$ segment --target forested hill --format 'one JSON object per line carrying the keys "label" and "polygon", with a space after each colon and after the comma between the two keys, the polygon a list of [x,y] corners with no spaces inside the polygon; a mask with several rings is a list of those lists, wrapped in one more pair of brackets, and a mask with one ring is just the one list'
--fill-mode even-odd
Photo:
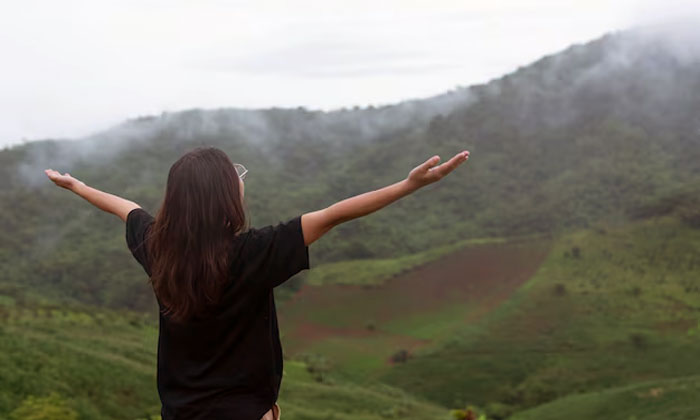
{"label": "forested hill", "polygon": [[139,309],[153,308],[153,296],[143,273],[126,248],[123,223],[50,183],[42,171],[48,167],[73,174],[90,185],[129,198],[154,213],[160,204],[169,167],[182,153],[198,145],[216,145],[250,170],[245,193],[254,227],[272,223],[332,204],[337,200],[400,180],[410,169],[435,153],[446,159],[464,148],[473,152],[470,161],[455,174],[371,216],[342,225],[311,247],[311,266],[339,260],[404,255],[469,237],[504,236],[563,230],[675,212],[691,223],[697,223],[697,200],[700,184],[700,58],[685,35],[633,31],[610,35],[545,58],[487,84],[460,89],[429,99],[381,107],[324,112],[299,109],[240,110],[236,109],[196,110],[135,119],[81,140],[40,140],[0,151],[0,223],[0,294],[73,298],[84,302]]}

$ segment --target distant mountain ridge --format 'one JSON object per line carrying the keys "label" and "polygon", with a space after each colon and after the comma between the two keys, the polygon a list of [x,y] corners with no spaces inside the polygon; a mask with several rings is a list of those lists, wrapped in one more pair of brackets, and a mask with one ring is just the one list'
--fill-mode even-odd
{"label": "distant mountain ridge", "polygon": [[254,226],[273,223],[403,178],[413,167],[435,153],[445,158],[465,148],[473,152],[469,163],[452,176],[373,215],[338,227],[312,247],[312,264],[375,257],[396,257],[470,237],[504,236],[587,227],[603,221],[622,222],[641,207],[648,208],[678,191],[700,191],[700,118],[700,68],[696,54],[678,47],[678,39],[639,31],[613,34],[547,57],[504,77],[427,99],[383,107],[325,112],[296,109],[186,111],[130,120],[114,128],[77,141],[38,141],[0,151],[0,220],[6,228],[0,233],[0,294],[44,296],[136,309],[152,308],[154,301],[141,273],[125,247],[122,224],[53,186],[41,171],[48,167],[69,172],[93,186],[132,199],[154,213],[160,203],[169,166],[186,150],[204,144],[216,146],[251,169],[245,192]]}

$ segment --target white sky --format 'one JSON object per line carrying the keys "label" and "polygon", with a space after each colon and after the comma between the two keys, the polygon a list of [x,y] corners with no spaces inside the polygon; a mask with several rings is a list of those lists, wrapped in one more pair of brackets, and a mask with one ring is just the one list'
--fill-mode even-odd
{"label": "white sky", "polygon": [[192,108],[297,106],[318,109],[385,104],[438,94],[456,87],[485,82],[575,43],[586,42],[604,33],[663,18],[685,15],[698,2],[665,0],[565,0],[461,1],[439,0],[290,0],[286,1],[146,0],[63,0],[5,0],[0,11],[0,146],[36,139],[83,136],[133,117]]}

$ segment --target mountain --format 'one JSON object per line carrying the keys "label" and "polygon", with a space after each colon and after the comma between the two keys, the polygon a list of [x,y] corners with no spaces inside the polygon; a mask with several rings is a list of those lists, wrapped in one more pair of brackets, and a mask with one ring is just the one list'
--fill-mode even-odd
{"label": "mountain", "polygon": [[[464,148],[473,152],[469,163],[449,177],[370,216],[341,225],[311,248],[312,267],[345,260],[400,257],[467,238],[550,233],[588,227],[602,221],[623,221],[658,211],[695,213],[682,197],[693,197],[700,188],[700,123],[695,112],[700,104],[700,55],[679,47],[686,38],[667,31],[638,30],[612,34],[586,44],[573,46],[486,84],[462,88],[433,98],[382,107],[323,112],[300,109],[241,110],[237,109],[197,110],[139,118],[80,140],[40,140],[0,151],[0,218],[4,228],[0,234],[0,292],[20,299],[73,301],[141,310],[154,310],[154,300],[143,273],[125,248],[123,225],[45,180],[44,167],[67,171],[90,185],[134,200],[153,213],[161,201],[169,167],[184,151],[202,144],[217,146],[250,169],[245,195],[254,227],[272,223],[402,179],[413,167],[435,153],[445,158]],[[303,276],[285,286],[297,287]]]}
{"label": "mountain", "polygon": [[126,250],[123,223],[48,182],[42,170],[48,167],[69,172],[93,186],[127,197],[155,213],[162,197],[169,167],[184,151],[199,145],[215,145],[249,168],[245,196],[254,227],[272,223],[399,180],[417,164],[436,153],[445,158],[465,148],[472,152],[470,161],[450,177],[367,217],[340,226],[311,247],[311,270],[278,287],[281,336],[287,357],[281,401],[291,419],[401,418],[434,419],[471,404],[491,419],[694,419],[700,416],[695,397],[700,389],[699,339],[700,291],[696,281],[700,263],[700,118],[700,48],[693,29],[649,28],[618,33],[546,57],[503,77],[427,99],[382,107],[321,112],[303,109],[197,110],[138,118],[83,139],[38,141],[0,151],[0,301],[0,418],[154,418],[159,408],[154,379],[155,301],[142,270]]}

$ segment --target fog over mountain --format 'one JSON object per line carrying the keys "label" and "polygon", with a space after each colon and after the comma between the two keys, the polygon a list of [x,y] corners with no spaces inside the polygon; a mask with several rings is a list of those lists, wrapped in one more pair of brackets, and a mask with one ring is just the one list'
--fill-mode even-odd
{"label": "fog over mountain", "polygon": [[[596,42],[572,47],[561,53],[548,56],[512,74],[483,85],[457,89],[428,99],[408,101],[389,106],[347,109],[332,112],[308,111],[302,108],[250,110],[225,108],[213,110],[195,110],[137,118],[79,140],[74,140],[74,144],[65,143],[57,150],[49,153],[46,148],[28,146],[32,151],[21,166],[23,180],[35,184],[44,180],[35,174],[48,165],[69,170],[77,159],[109,159],[135,142],[145,142],[158,133],[167,132],[173,143],[187,142],[202,136],[225,134],[236,135],[249,142],[267,143],[295,141],[321,136],[329,144],[348,142],[365,142],[410,126],[417,127],[437,116],[445,116],[480,99],[497,97],[512,84],[517,84],[519,101],[509,105],[516,118],[514,122],[523,130],[536,129],[540,123],[550,127],[562,126],[591,111],[587,98],[606,93],[628,103],[612,105],[616,100],[598,104],[598,111],[613,114],[632,107],[639,116],[658,116],[662,105],[675,101],[692,92],[677,82],[675,72],[697,65],[700,54],[700,36],[691,23],[644,28],[608,36]],[[638,91],[639,97],[626,94],[625,73],[633,70],[647,85]],[[281,126],[288,123],[294,125],[293,131]]]}
{"label": "fog over mountain", "polygon": [[124,249],[122,225],[50,184],[43,172],[46,167],[69,173],[96,187],[132,199],[154,213],[163,195],[168,168],[184,152],[203,143],[219,147],[251,170],[245,193],[254,225],[271,223],[401,179],[410,169],[437,152],[445,159],[458,151],[468,148],[473,154],[465,170],[391,206],[383,212],[341,226],[313,247],[314,264],[347,259],[398,256],[468,237],[546,233],[622,220],[649,206],[700,185],[700,116],[700,77],[698,32],[691,26],[676,25],[621,32],[548,56],[488,83],[455,90],[432,98],[386,106],[322,112],[303,109],[238,109],[194,110],[137,118],[91,136],[73,141],[44,140],[4,149],[0,154],[2,224],[9,227],[0,235],[0,260],[7,269],[0,281],[29,290],[40,288],[88,302],[143,308],[153,303],[148,289],[131,287],[141,278]]}

